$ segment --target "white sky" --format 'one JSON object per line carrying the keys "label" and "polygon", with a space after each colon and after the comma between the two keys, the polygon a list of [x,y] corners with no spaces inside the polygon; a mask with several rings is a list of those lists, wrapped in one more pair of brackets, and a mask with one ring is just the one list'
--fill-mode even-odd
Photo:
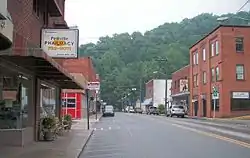
{"label": "white sky", "polygon": [[[206,12],[211,13],[218,14],[218,15],[230,12],[236,12],[247,0],[66,0],[66,20],[69,26],[78,25],[80,32],[80,44],[83,44],[91,42],[96,42],[100,36],[112,35],[115,33],[120,33],[127,32],[131,33],[135,31],[145,32],[165,23],[166,22],[178,22],[185,18],[191,18],[199,14]],[[250,3],[243,9],[249,11],[250,9]]]}

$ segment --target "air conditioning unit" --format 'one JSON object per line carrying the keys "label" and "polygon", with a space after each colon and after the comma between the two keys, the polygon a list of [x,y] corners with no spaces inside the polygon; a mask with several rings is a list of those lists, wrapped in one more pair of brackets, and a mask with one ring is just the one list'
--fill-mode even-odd
{"label": "air conditioning unit", "polygon": [[0,0],[0,20],[6,20],[7,18],[8,13],[7,8],[7,0]]}

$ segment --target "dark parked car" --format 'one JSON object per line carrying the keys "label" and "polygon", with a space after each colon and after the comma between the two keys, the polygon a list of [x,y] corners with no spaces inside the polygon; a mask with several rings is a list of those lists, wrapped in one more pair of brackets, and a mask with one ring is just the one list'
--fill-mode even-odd
{"label": "dark parked car", "polygon": [[103,112],[103,117],[110,116],[114,117],[115,113],[114,111],[114,107],[111,105],[106,105]]}

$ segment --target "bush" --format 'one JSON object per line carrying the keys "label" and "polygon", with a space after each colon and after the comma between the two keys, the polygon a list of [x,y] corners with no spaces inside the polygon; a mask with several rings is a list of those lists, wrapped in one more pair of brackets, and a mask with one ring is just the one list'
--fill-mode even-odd
{"label": "bush", "polygon": [[161,105],[158,105],[158,109],[160,114],[164,114],[165,112],[165,106],[163,104],[159,104]]}

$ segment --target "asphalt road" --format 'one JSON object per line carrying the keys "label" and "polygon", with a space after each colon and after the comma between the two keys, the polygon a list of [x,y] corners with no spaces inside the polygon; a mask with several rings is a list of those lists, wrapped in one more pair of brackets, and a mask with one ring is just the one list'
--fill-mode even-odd
{"label": "asphalt road", "polygon": [[168,158],[172,157],[179,158],[209,158],[213,157],[218,158],[234,158],[238,157],[243,158],[250,158],[250,144],[237,140],[213,134],[208,130],[187,124],[185,120],[179,119],[156,116],[151,116],[135,114],[116,113],[116,117],[110,117],[102,118],[100,122],[96,125],[95,130],[87,145],[79,158]]}

